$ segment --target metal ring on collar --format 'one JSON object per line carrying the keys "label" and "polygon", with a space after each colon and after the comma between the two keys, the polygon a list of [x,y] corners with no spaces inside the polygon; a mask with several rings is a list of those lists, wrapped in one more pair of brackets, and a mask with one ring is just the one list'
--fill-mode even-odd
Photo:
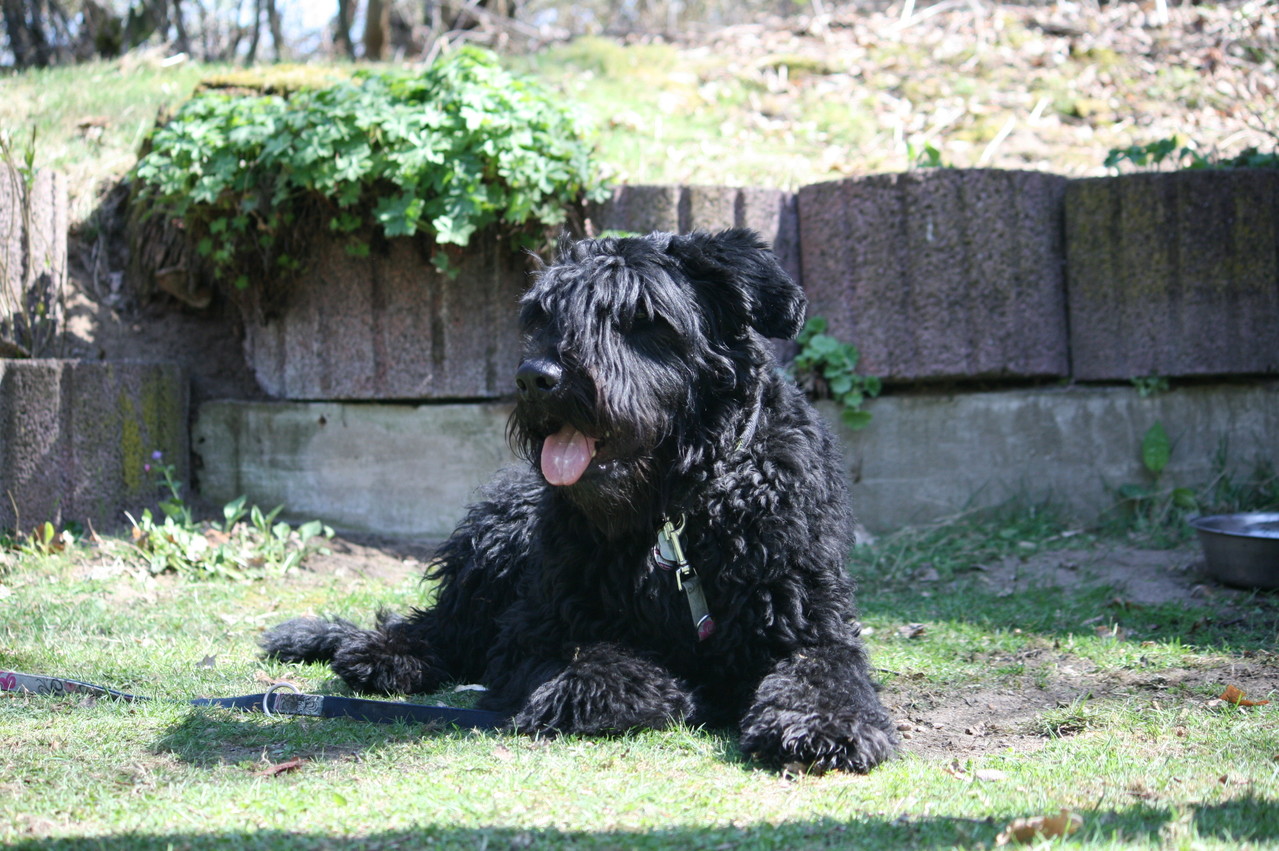
{"label": "metal ring on collar", "polygon": [[271,707],[271,699],[279,689],[290,689],[295,694],[302,694],[301,690],[294,684],[286,681],[282,681],[274,684],[263,694],[262,701],[262,710],[264,714],[269,717],[278,717]]}

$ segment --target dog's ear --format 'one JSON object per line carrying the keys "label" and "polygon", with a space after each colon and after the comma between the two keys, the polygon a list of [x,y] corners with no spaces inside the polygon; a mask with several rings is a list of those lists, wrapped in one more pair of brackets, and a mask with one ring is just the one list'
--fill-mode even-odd
{"label": "dog's ear", "polygon": [[726,283],[739,299],[748,324],[766,337],[793,339],[802,327],[807,302],[802,290],[781,267],[768,245],[753,230],[738,228],[713,234],[698,232],[671,238],[666,251],[681,263],[691,278]]}

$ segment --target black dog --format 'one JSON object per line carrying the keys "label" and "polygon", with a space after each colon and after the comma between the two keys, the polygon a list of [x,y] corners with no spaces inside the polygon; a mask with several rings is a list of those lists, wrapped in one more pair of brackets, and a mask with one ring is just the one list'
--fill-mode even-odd
{"label": "black dog", "polygon": [[802,324],[806,299],[750,230],[567,243],[521,301],[525,356],[516,373],[518,403],[509,428],[510,440],[531,466],[500,477],[443,546],[428,575],[439,584],[434,606],[403,617],[381,613],[374,631],[339,620],[296,619],[270,630],[262,641],[267,654],[288,661],[326,661],[357,692],[424,693],[452,680],[487,685],[481,707],[508,714],[519,732],[594,734],[668,725],[675,721],[740,726],[742,750],[775,765],[797,762],[864,773],[896,751],[897,735],[873,688],[854,615],[853,586],[845,568],[853,526],[836,443],[795,385],[778,372],[766,337],[793,338]]}

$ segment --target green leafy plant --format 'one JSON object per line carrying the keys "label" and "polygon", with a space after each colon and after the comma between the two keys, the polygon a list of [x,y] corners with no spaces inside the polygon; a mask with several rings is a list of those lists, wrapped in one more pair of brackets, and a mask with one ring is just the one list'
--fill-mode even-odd
{"label": "green leafy plant", "polygon": [[1194,489],[1187,487],[1164,488],[1161,484],[1162,475],[1172,456],[1172,443],[1162,422],[1156,420],[1143,436],[1140,447],[1141,462],[1150,478],[1149,483],[1129,483],[1118,487],[1118,494],[1137,530],[1148,532],[1166,527],[1172,519],[1180,520],[1185,513],[1198,511],[1199,503]]}
{"label": "green leafy plant", "polygon": [[907,158],[911,169],[936,168],[948,168],[949,166],[943,159],[940,149],[930,142],[923,143],[922,147],[918,147],[912,142],[907,142]]}
{"label": "green leafy plant", "polygon": [[1132,377],[1130,381],[1141,398],[1147,398],[1170,391],[1171,386],[1167,377],[1155,375]]}
{"label": "green leafy plant", "polygon": [[562,223],[570,203],[603,195],[592,154],[575,115],[558,99],[529,80],[502,69],[493,53],[466,46],[422,71],[389,70],[356,72],[352,77],[315,88],[302,86],[281,94],[237,95],[211,89],[197,94],[149,137],[150,150],[134,168],[139,200],[149,212],[179,221],[187,242],[216,279],[246,290],[252,283],[264,287],[298,273],[310,233],[319,230],[352,237],[347,250],[356,255],[368,253],[370,236],[403,237],[425,234],[435,243],[434,264],[445,271],[451,269],[444,246],[465,246],[478,230],[497,224],[513,236]]}
{"label": "green leafy plant", "polygon": [[1157,168],[1166,164],[1173,168],[1186,169],[1258,168],[1279,168],[1279,149],[1265,153],[1254,147],[1250,147],[1231,157],[1222,157],[1201,153],[1193,141],[1179,134],[1145,144],[1111,149],[1104,162],[1105,166],[1119,171],[1125,165],[1141,168]]}
{"label": "green leafy plant", "polygon": [[64,552],[75,546],[77,539],[76,532],[70,528],[59,530],[57,526],[48,520],[34,527],[30,533],[0,534],[0,550],[10,550],[21,555],[32,556],[50,556]]}
{"label": "green leafy plant", "polygon": [[177,481],[173,465],[162,463],[162,454],[156,451],[147,469],[159,473],[158,485],[166,495],[159,503],[163,519],[156,518],[150,509],[144,509],[137,520],[129,514],[134,549],[142,555],[153,574],[172,572],[191,577],[222,577],[234,579],[258,579],[282,575],[297,567],[311,553],[328,551],[316,539],[329,540],[335,532],[318,521],[309,521],[294,529],[289,523],[277,521],[282,505],[266,513],[256,506],[246,506],[246,496],[241,496],[222,507],[222,522],[197,522],[181,493],[181,483]]}
{"label": "green leafy plant", "polygon": [[852,429],[864,428],[871,420],[871,414],[861,408],[867,397],[877,397],[883,388],[879,377],[857,373],[856,368],[861,355],[854,345],[843,342],[825,333],[829,323],[822,317],[812,317],[806,323],[797,338],[800,348],[791,365],[792,373],[804,390],[820,396],[822,389],[843,408],[841,415],[843,422]]}
{"label": "green leafy plant", "polygon": [[33,126],[28,140],[19,145],[8,131],[0,129],[0,179],[5,185],[5,193],[12,202],[12,214],[0,220],[0,357],[40,357],[59,356],[62,347],[65,274],[58,274],[39,258],[40,250],[36,244],[32,196],[36,182],[37,133]]}

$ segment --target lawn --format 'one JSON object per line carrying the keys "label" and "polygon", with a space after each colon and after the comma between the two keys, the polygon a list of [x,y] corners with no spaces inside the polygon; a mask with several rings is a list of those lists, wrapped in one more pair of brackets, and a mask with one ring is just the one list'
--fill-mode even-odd
{"label": "lawn", "polygon": [[[730,732],[686,728],[600,739],[535,740],[507,734],[315,719],[279,719],[185,705],[189,697],[260,692],[283,677],[312,692],[343,692],[322,666],[288,666],[259,659],[255,639],[265,626],[306,611],[364,619],[379,605],[402,607],[424,600],[417,578],[426,551],[405,542],[335,540],[331,552],[282,577],[254,582],[152,575],[123,539],[55,551],[13,541],[0,560],[0,668],[73,677],[160,699],[145,703],[7,694],[0,698],[0,841],[18,848],[281,847],[644,848],[990,847],[1013,819],[1073,812],[1083,823],[1066,845],[1134,848],[1279,846],[1279,598],[1224,588],[1197,578],[1192,545],[1152,551],[1125,537],[1096,536],[1029,511],[898,533],[859,551],[851,567],[861,580],[861,604],[886,702],[903,730],[907,754],[867,775],[781,773],[744,761]],[[1218,699],[1230,684],[1264,705],[1242,706]],[[438,696],[464,705],[467,692]]]}

